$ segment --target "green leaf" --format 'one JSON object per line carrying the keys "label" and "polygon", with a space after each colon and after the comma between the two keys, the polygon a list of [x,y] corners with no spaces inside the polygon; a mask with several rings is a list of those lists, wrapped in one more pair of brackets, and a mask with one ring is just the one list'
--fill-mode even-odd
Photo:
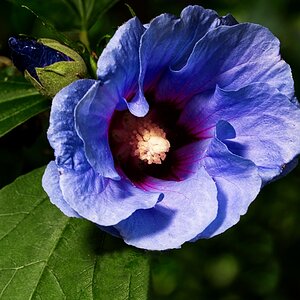
{"label": "green leaf", "polygon": [[103,0],[101,1],[93,1],[95,2],[93,8],[88,15],[88,29],[89,29],[96,24],[95,23],[103,17],[108,11],[110,9],[120,1],[121,0]]}
{"label": "green leaf", "polygon": [[11,81],[9,82],[1,81],[0,84],[0,137],[33,116],[48,109],[50,106],[50,101],[39,94],[32,86],[32,85],[26,82],[15,82]]}
{"label": "green leaf", "polygon": [[126,5],[132,17],[135,17],[136,15],[135,11],[133,9],[129,4],[125,3],[125,7]]}
{"label": "green leaf", "polygon": [[[140,300],[147,299],[149,272],[148,257],[144,252],[136,250],[130,247],[125,248],[121,240],[114,238],[109,238],[93,224],[82,219],[67,218],[54,206],[50,202],[40,184],[44,167],[19,178],[15,182],[0,190],[0,295],[0,299],[4,300],[9,299],[21,300],[34,299],[66,299],[99,300],[114,299],[135,299]],[[109,249],[107,245],[109,241],[114,241],[114,246]],[[116,241],[123,246],[120,250],[115,248]]]}
{"label": "green leaf", "polygon": [[33,10],[36,14],[52,23],[58,30],[64,31],[77,29],[78,30],[88,30],[97,20],[99,15],[101,15],[105,12],[117,2],[120,0],[53,0],[49,1],[31,0],[8,0],[21,6],[23,5]]}
{"label": "green leaf", "polygon": [[21,5],[21,7],[27,10],[36,17],[38,21],[40,21],[43,26],[54,36],[56,40],[66,45],[75,50],[79,53],[83,53],[85,49],[84,48],[83,46],[73,41],[64,34],[56,29],[56,27],[45,18],[39,15],[34,11],[30,8],[25,5]]}
{"label": "green leaf", "polygon": [[76,28],[80,28],[80,19],[78,16],[68,4],[67,1],[59,0],[44,1],[36,0],[8,0],[11,2],[16,4],[20,6],[25,6],[29,8],[33,11],[38,15],[47,20],[51,23],[59,30],[71,30]]}

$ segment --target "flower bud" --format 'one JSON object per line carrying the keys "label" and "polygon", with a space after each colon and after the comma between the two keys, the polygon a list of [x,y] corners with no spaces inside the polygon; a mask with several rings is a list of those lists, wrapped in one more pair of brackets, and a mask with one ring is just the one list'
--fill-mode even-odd
{"label": "flower bud", "polygon": [[59,90],[76,80],[87,77],[87,68],[82,58],[78,53],[54,40],[50,39],[43,39],[35,40],[35,39],[11,37],[8,42],[11,52],[11,56],[14,64],[34,86],[38,89],[40,93],[49,97],[53,97]]}

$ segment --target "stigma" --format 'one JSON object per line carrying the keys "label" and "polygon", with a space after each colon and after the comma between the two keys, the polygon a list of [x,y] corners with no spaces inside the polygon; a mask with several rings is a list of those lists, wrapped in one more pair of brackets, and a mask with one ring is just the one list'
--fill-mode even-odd
{"label": "stigma", "polygon": [[164,130],[147,118],[142,119],[137,121],[136,124],[137,125],[136,129],[132,131],[132,134],[129,143],[131,146],[131,155],[136,157],[148,164],[161,164],[165,160],[166,154],[170,148],[170,143],[167,139]]}

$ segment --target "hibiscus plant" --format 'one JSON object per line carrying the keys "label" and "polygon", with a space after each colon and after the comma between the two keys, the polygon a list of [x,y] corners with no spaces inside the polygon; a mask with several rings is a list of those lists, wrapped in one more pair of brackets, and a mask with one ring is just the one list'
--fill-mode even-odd
{"label": "hibiscus plant", "polygon": [[[149,263],[152,253],[164,254],[189,244],[196,248],[232,228],[248,210],[250,205],[266,185],[285,176],[296,167],[300,148],[300,106],[295,94],[291,68],[281,55],[279,39],[265,26],[239,20],[230,14],[220,15],[214,10],[197,5],[185,6],[177,16],[165,12],[144,22],[130,10],[133,16],[119,26],[109,38],[100,39],[94,50],[88,38],[97,30],[97,12],[104,12],[113,4],[108,1],[69,1],[53,2],[78,16],[73,24],[78,33],[73,36],[56,31],[51,21],[59,28],[65,22],[70,27],[71,21],[46,20],[45,5],[38,6],[37,1],[29,1],[27,9],[52,32],[51,38],[16,35],[10,37],[8,41],[12,63],[25,77],[5,75],[1,81],[0,100],[1,109],[0,132],[2,136],[33,116],[45,111],[42,118],[49,120],[47,132],[49,160],[47,165],[21,177],[0,191],[1,213],[0,265],[1,279],[0,298],[7,299],[144,299],[148,296]],[[14,1],[23,5],[27,1]]]}

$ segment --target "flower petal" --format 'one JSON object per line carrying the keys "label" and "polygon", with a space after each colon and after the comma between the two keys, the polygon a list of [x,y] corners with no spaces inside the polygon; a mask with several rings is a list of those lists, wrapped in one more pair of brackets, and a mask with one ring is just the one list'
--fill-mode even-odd
{"label": "flower petal", "polygon": [[117,107],[124,107],[124,102],[132,114],[138,117],[146,115],[149,109],[149,106],[146,100],[143,96],[139,97],[137,92],[138,90],[138,78],[140,69],[139,66],[139,54],[140,40],[142,35],[146,29],[141,23],[138,18],[134,17],[121,26],[120,26],[103,51],[97,63],[97,75],[99,80],[104,82],[109,81],[115,84],[121,97],[120,98],[121,103]]}
{"label": "flower petal", "polygon": [[[236,138],[225,142],[228,147],[232,152],[251,160],[259,167],[259,171],[264,181],[269,181],[281,173],[284,166],[296,157],[294,156],[300,152],[300,111],[289,99],[274,88],[264,84],[253,84],[236,91],[226,91],[221,89],[217,89],[215,95],[216,102],[218,103],[218,114],[222,114],[222,119],[227,119],[236,130]],[[223,109],[226,102],[227,109]]]}
{"label": "flower petal", "polygon": [[188,99],[197,94],[214,88],[218,85],[223,88],[232,89],[236,89],[249,84],[257,82],[265,82],[276,87],[284,94],[291,98],[294,93],[293,81],[290,68],[281,58],[279,51],[279,41],[269,30],[261,26],[254,24],[245,23],[232,26],[221,26],[208,32],[195,46],[186,64],[181,68],[167,70],[158,85],[156,93],[156,97],[161,98],[166,94],[172,99],[181,100]]}
{"label": "flower petal", "polygon": [[137,83],[139,72],[139,59],[138,55],[141,37],[145,29],[138,18],[134,17],[118,28],[113,37],[112,37],[99,58],[97,65],[97,75],[99,80],[104,81],[113,81],[119,89],[119,94],[126,98],[133,94],[137,88]]}
{"label": "flower petal", "polygon": [[51,202],[52,203],[58,207],[64,214],[70,217],[74,217],[81,218],[68,204],[64,199],[59,185],[59,173],[57,169],[57,167],[54,161],[52,161],[48,164],[42,179],[42,185],[49,197]]}
{"label": "flower petal", "polygon": [[[151,21],[141,39],[140,52],[139,50],[140,60],[139,91],[136,97],[141,102],[144,97],[144,90],[153,89],[160,78],[170,67],[179,68],[183,66],[192,52],[195,45],[208,31],[226,23],[227,25],[236,23],[233,17],[227,16],[223,17],[219,17],[215,11],[198,6],[188,6],[182,12],[179,19],[169,14],[162,14]],[[160,98],[165,99],[165,93]]]}
{"label": "flower petal", "polygon": [[216,125],[216,136],[219,140],[224,141],[222,140],[232,139],[236,137],[236,133],[234,128],[233,127],[229,122],[222,120],[220,120]]}
{"label": "flower petal", "polygon": [[209,30],[220,25],[220,19],[217,13],[212,10],[205,9],[199,6],[188,6],[181,13],[180,18],[167,14],[163,14],[152,20],[146,31],[143,35],[141,40],[140,55],[141,74],[140,80],[144,81],[146,87],[151,83],[156,82],[157,80],[168,67],[181,66],[185,64],[195,45]]}
{"label": "flower petal", "polygon": [[78,134],[83,141],[86,157],[92,167],[101,176],[118,180],[121,178],[115,169],[113,157],[109,146],[108,135],[108,131],[110,120],[118,102],[119,98],[116,93],[115,86],[107,84],[101,85],[101,83],[97,82],[89,90],[75,108],[75,126]]}
{"label": "flower petal", "polygon": [[220,24],[219,25],[233,26],[234,25],[238,24],[237,20],[230,14],[225,15],[227,16],[220,17],[220,22],[219,20]]}
{"label": "flower petal", "polygon": [[281,173],[283,166],[292,160],[296,154],[300,152],[300,110],[286,96],[282,94],[275,88],[267,84],[260,83],[256,83],[247,86],[235,91],[228,91],[217,87],[215,93],[209,97],[204,97],[200,95],[187,104],[180,120],[181,124],[188,124],[190,131],[201,136],[207,136],[211,135],[217,123],[221,120],[227,121],[234,127],[236,134],[236,138],[225,141],[226,144],[231,151],[236,154],[252,161],[259,167],[260,174],[264,181],[268,181]]}
{"label": "flower petal", "polygon": [[116,225],[114,225],[124,239],[126,243],[141,248],[152,250],[162,250],[180,247],[185,241],[190,240],[205,229],[215,218],[217,213],[217,193],[215,184],[204,169],[200,168],[195,176],[181,182],[157,180],[153,179],[149,182],[150,188],[158,189],[164,193],[164,198],[152,209],[136,211],[132,216]]}
{"label": "flower petal", "polygon": [[245,214],[250,204],[255,198],[260,191],[262,182],[255,164],[249,160],[243,158],[233,154],[227,149],[226,145],[216,138],[212,140],[212,141],[206,155],[203,161],[205,168],[216,184],[218,192],[218,213],[217,217],[195,240],[202,238],[207,238],[221,233],[235,224],[239,221],[241,215]]}
{"label": "flower petal", "polygon": [[130,112],[137,117],[143,117],[148,113],[149,109],[149,105],[146,99],[143,94],[138,92],[133,98],[130,102],[126,101],[127,102],[127,106]]}
{"label": "flower petal", "polygon": [[85,172],[66,171],[61,174],[60,179],[60,184],[63,196],[72,208],[78,212],[83,217],[99,225],[106,226],[113,225],[129,217],[134,212],[139,209],[145,209],[153,207],[158,201],[160,196],[160,192],[147,192],[136,187],[128,180],[124,179],[116,181],[100,176],[91,168]]}
{"label": "flower petal", "polygon": [[56,163],[59,169],[63,169],[84,170],[89,168],[89,165],[85,157],[82,140],[78,136],[75,129],[74,120],[74,108],[78,102],[95,82],[94,80],[81,80],[74,82],[60,91],[53,99],[50,117],[50,125],[47,133],[48,135],[48,139],[52,147],[55,151]]}

